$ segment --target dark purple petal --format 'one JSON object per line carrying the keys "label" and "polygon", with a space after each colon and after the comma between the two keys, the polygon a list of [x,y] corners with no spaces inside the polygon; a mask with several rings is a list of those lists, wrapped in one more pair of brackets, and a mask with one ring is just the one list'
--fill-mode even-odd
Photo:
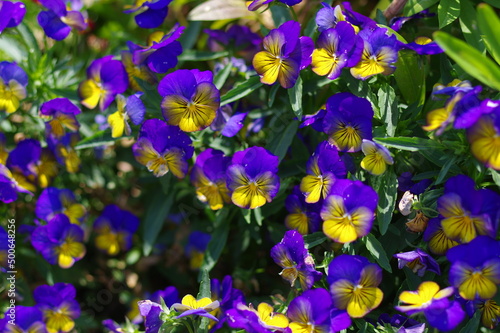
{"label": "dark purple petal", "polygon": [[28,83],[28,76],[25,71],[14,62],[1,61],[0,64],[0,77],[6,82],[10,82],[8,81],[14,80],[21,84],[22,86],[26,87]]}
{"label": "dark purple petal", "polygon": [[19,142],[16,147],[10,153],[7,159],[6,166],[10,169],[19,169],[23,174],[27,175],[36,173],[35,166],[40,161],[41,153],[41,147],[40,142],[34,139],[26,139]]}
{"label": "dark purple petal", "polygon": [[311,323],[317,326],[324,326],[324,331],[328,333],[330,324],[330,315],[332,307],[332,298],[328,291],[322,288],[313,289],[305,291],[302,295],[295,298],[290,304],[288,308],[287,315],[291,321],[307,324],[307,323]]}
{"label": "dark purple petal", "polygon": [[335,257],[330,264],[328,268],[328,273],[327,280],[329,284],[341,279],[346,279],[354,283],[358,283],[362,269],[371,263],[365,257],[357,255],[350,255],[342,254],[342,255]]}
{"label": "dark purple petal", "polygon": [[187,316],[194,315],[192,316],[197,315],[211,319],[217,322],[218,322],[218,319],[214,316],[205,310],[205,309],[200,308],[198,309],[194,309],[188,310],[182,313],[178,316],[175,318],[181,318]]}
{"label": "dark purple petal", "polygon": [[143,103],[139,96],[142,94],[136,94],[129,96],[127,99],[126,107],[126,111],[131,120],[134,125],[138,125],[142,123],[144,121],[144,117],[146,112],[146,108]]}
{"label": "dark purple petal", "polygon": [[316,23],[318,27],[318,30],[321,32],[330,28],[334,28],[337,20],[334,14],[334,10],[329,4],[322,2],[323,7],[317,12],[316,19]]}
{"label": "dark purple petal", "polygon": [[151,141],[155,150],[161,154],[170,148],[175,147],[181,149],[184,153],[184,158],[188,159],[192,157],[194,150],[192,146],[192,142],[189,136],[183,132],[176,126],[167,125],[164,121],[157,119],[149,119],[143,123],[139,134],[139,138],[146,138]]}
{"label": "dark purple petal", "polygon": [[351,326],[352,322],[351,319],[346,310],[341,310],[333,309],[330,313],[331,327],[331,331],[334,332],[338,332],[342,330],[346,329]]}
{"label": "dark purple petal", "polygon": [[182,46],[178,41],[174,41],[166,46],[161,48],[157,50],[148,57],[145,62],[150,69],[154,72],[159,73],[165,73],[170,69],[176,66],[178,61],[177,58],[182,52]]}
{"label": "dark purple petal", "polygon": [[66,38],[70,33],[71,29],[68,25],[61,21],[60,17],[55,14],[54,12],[50,11],[41,11],[38,16],[38,21],[47,36],[55,40],[62,40]]}
{"label": "dark purple petal", "polygon": [[62,17],[66,16],[67,10],[64,1],[60,0],[40,0],[40,3],[48,9],[56,14],[57,16]]}
{"label": "dark purple petal", "polygon": [[459,262],[464,262],[473,267],[480,267],[486,261],[492,258],[500,256],[500,242],[487,236],[478,236],[468,243],[458,245],[448,250],[446,254],[447,259],[452,263]]}
{"label": "dark purple petal", "polygon": [[138,26],[145,29],[153,29],[158,27],[162,24],[166,17],[168,13],[168,6],[160,9],[154,9],[149,6],[150,8],[142,13],[135,16],[135,20]]}
{"label": "dark purple petal", "polygon": [[43,103],[40,107],[40,114],[48,116],[53,116],[57,111],[62,113],[75,115],[81,113],[81,110],[68,99],[66,98],[56,98],[49,101]]}
{"label": "dark purple petal", "polygon": [[189,100],[196,90],[197,82],[195,77],[192,71],[183,69],[181,70],[177,70],[173,72],[166,75],[160,82],[158,86],[158,91],[161,96],[164,96],[172,94],[175,95],[180,95]]}
{"label": "dark purple petal", "polygon": [[229,118],[222,130],[220,134],[226,137],[232,137],[234,136],[243,128],[245,119],[248,114],[248,112],[243,112],[245,113],[238,113]]}
{"label": "dark purple petal", "polygon": [[431,326],[441,331],[448,331],[454,329],[464,319],[465,313],[460,305],[458,301],[453,301],[448,307],[444,308],[437,308],[433,306],[427,307],[424,311],[426,318]]}
{"label": "dark purple petal", "polygon": [[162,312],[162,309],[160,304],[152,302],[149,300],[138,301],[139,310],[141,315],[145,317],[145,333],[157,333],[164,322],[159,317]]}
{"label": "dark purple petal", "polygon": [[256,178],[256,176],[267,171],[277,174],[278,170],[279,158],[271,153],[266,149],[261,147],[256,146],[254,147],[250,147],[243,151],[237,152],[234,155],[231,164],[235,165],[239,165],[243,166],[246,172],[251,179]]}

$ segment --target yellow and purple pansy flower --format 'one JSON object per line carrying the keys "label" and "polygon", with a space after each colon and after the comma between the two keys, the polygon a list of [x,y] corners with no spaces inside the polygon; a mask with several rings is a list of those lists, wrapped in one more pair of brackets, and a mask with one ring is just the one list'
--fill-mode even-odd
{"label": "yellow and purple pansy flower", "polygon": [[161,81],[158,87],[158,91],[163,98],[161,105],[163,116],[169,125],[179,126],[182,131],[188,132],[199,131],[209,126],[214,120],[218,109],[220,105],[220,92],[213,83],[213,74],[209,71],[201,71],[194,69],[192,70],[178,70],[166,75]]}
{"label": "yellow and purple pansy flower", "polygon": [[441,273],[439,265],[432,257],[425,252],[418,248],[412,251],[400,253],[395,254],[392,256],[398,259],[398,268],[403,270],[403,267],[408,267],[415,273],[419,276],[422,277],[426,271],[430,271],[436,274],[440,275]]}
{"label": "yellow and purple pansy flower", "polygon": [[467,128],[467,138],[470,144],[471,151],[475,158],[485,165],[496,170],[500,170],[500,105],[499,101],[485,101],[488,103],[484,106],[489,109],[482,114],[481,114],[475,123],[471,127]]}
{"label": "yellow and purple pansy flower", "polygon": [[42,151],[40,141],[33,139],[26,139],[19,142],[15,148],[9,153],[6,163],[6,167],[12,172],[11,176],[20,187],[32,192],[36,191],[36,179]]}
{"label": "yellow and purple pansy flower", "polygon": [[295,186],[292,193],[287,198],[285,202],[285,207],[287,208],[288,214],[285,218],[285,225],[292,230],[296,230],[303,235],[319,231],[321,226],[322,221],[319,215],[323,201],[321,200],[318,202],[313,204],[305,202],[305,198],[299,186]]}
{"label": "yellow and purple pansy flower", "polygon": [[0,64],[0,111],[4,111],[7,113],[13,113],[20,107],[20,101],[27,97],[26,88],[28,82],[28,77],[25,71],[15,63],[11,62],[3,61]]}
{"label": "yellow and purple pansy flower", "polygon": [[426,228],[423,235],[423,239],[428,245],[429,250],[434,254],[439,255],[445,255],[448,250],[455,246],[459,245],[460,243],[450,238],[444,233],[442,225],[442,218],[434,218],[429,220]]}
{"label": "yellow and purple pansy flower", "polygon": [[140,11],[134,18],[138,26],[145,29],[151,29],[159,27],[165,19],[168,13],[168,6],[172,0],[134,0],[134,4],[125,6],[126,10],[125,9],[124,13],[134,13]]}
{"label": "yellow and purple pansy flower", "polygon": [[121,61],[127,73],[130,87],[135,91],[143,91],[139,80],[143,81],[152,86],[157,84],[157,80],[156,76],[149,68],[146,64],[140,64],[138,65],[133,62],[133,53],[130,51],[121,51]]}
{"label": "yellow and purple pansy flower", "polygon": [[76,202],[75,196],[71,190],[67,189],[60,189],[53,187],[48,187],[42,191],[37,201],[35,211],[37,218],[47,221],[51,220],[52,218],[61,213],[67,216],[73,224],[80,224],[83,220],[86,214],[86,210],[84,206]]}
{"label": "yellow and purple pansy flower", "polygon": [[[47,333],[46,325],[43,321],[43,315],[40,309],[36,306],[25,306],[17,305],[13,308],[9,308],[6,312],[4,318],[0,319],[0,331],[4,333],[22,333],[26,332],[31,333]],[[8,312],[11,309],[15,312],[15,324],[9,323],[9,316],[7,316]]]}
{"label": "yellow and purple pansy flower", "polygon": [[44,117],[50,118],[46,123],[46,131],[48,135],[52,135],[58,138],[60,138],[65,135],[65,128],[66,128],[73,132],[78,131],[80,125],[75,116],[82,111],[67,98],[57,98],[43,103],[40,107],[40,114]]}
{"label": "yellow and purple pansy flower", "polygon": [[58,265],[62,268],[71,268],[75,262],[83,258],[85,254],[86,250],[83,242],[84,232],[79,225],[72,224],[67,216],[63,214],[59,214],[50,219],[46,225],[36,227],[31,236],[31,242],[34,248],[52,265]]}
{"label": "yellow and purple pansy flower", "polygon": [[261,83],[271,85],[278,81],[283,88],[290,88],[294,86],[299,76],[299,72],[311,63],[311,55],[314,48],[314,44],[311,38],[304,36],[300,37],[300,24],[295,21],[287,21],[278,28],[270,31],[263,41],[264,51],[258,52],[253,59],[253,66],[255,70],[260,76]]}
{"label": "yellow and purple pansy flower", "polygon": [[258,305],[256,310],[252,304],[246,305],[242,302],[240,302],[235,304],[232,308],[227,311],[226,320],[227,323],[230,328],[234,328],[241,329],[247,332],[256,332],[263,333],[272,332],[276,330],[281,331],[287,327],[288,327],[289,321],[287,317],[280,313],[276,313],[271,305],[263,302]]}
{"label": "yellow and purple pansy flower", "polygon": [[346,1],[342,3],[342,8],[339,4],[333,8],[328,4],[324,2],[322,3],[323,7],[318,12],[315,19],[319,32],[332,28],[335,28],[338,23],[345,21],[352,25],[357,34],[362,29],[373,30],[377,27],[377,23],[373,20],[365,16],[354,11],[349,2]]}
{"label": "yellow and purple pansy flower", "polygon": [[339,155],[338,149],[327,141],[322,141],[317,147],[315,151],[308,161],[306,170],[308,174],[301,180],[300,189],[304,195],[306,203],[315,203],[327,197],[330,192],[330,190],[337,179],[346,178],[346,167]]}
{"label": "yellow and purple pansy flower", "polygon": [[158,119],[151,119],[144,122],[141,128],[137,141],[133,146],[133,152],[137,161],[148,168],[156,177],[161,177],[170,171],[178,178],[184,178],[188,171],[188,165],[187,161],[192,157],[194,151],[191,140],[188,136],[177,127],[168,125],[164,122]]}
{"label": "yellow and purple pansy flower", "polygon": [[160,327],[165,323],[160,317],[161,314],[164,313],[162,307],[159,303],[154,302],[150,300],[142,300],[138,302],[139,312],[144,318],[145,333],[155,333],[159,332]]}
{"label": "yellow and purple pansy flower", "polygon": [[90,109],[94,109],[98,104],[101,111],[105,110],[112,102],[117,94],[120,94],[125,92],[128,86],[128,76],[122,63],[118,60],[113,60],[113,56],[109,55],[95,60],[91,63],[87,70],[87,79],[80,83],[78,89],[78,93],[81,99],[81,104]]}
{"label": "yellow and purple pansy flower", "polygon": [[33,195],[30,191],[19,185],[8,168],[4,165],[0,163],[0,201],[7,204],[16,201],[18,197],[18,193],[27,193]]}
{"label": "yellow and purple pansy flower", "polygon": [[87,28],[87,23],[82,13],[77,10],[68,10],[66,4],[63,0],[40,0],[40,3],[48,9],[47,11],[41,11],[38,16],[38,21],[47,36],[56,40],[63,40],[68,36],[72,28],[82,31]]}
{"label": "yellow and purple pansy flower", "polygon": [[0,17],[2,17],[2,20],[0,20],[0,35],[4,29],[18,26],[22,21],[26,13],[26,8],[25,4],[21,2],[1,1],[0,4]]}
{"label": "yellow and purple pansy flower", "polygon": [[323,220],[323,232],[332,240],[339,243],[350,243],[361,237],[366,236],[371,230],[377,206],[378,196],[376,192],[369,186],[364,184],[360,181],[354,181],[346,179],[340,179],[335,182],[330,191],[329,195],[325,200],[321,212],[321,216]]}
{"label": "yellow and purple pansy flower", "polygon": [[388,165],[392,165],[394,162],[392,157],[388,149],[381,145],[375,142],[369,140],[363,139],[362,143],[361,148],[365,156],[361,162],[361,167],[370,173],[376,176],[382,175],[386,170]]}
{"label": "yellow and purple pansy flower", "polygon": [[238,112],[233,114],[233,110],[229,103],[219,108],[215,118],[210,127],[212,131],[220,131],[221,136],[229,137],[233,137],[243,128],[245,120],[249,112]]}
{"label": "yellow and purple pansy flower", "polygon": [[251,147],[243,151],[237,152],[234,155],[227,171],[227,185],[231,193],[231,199],[234,204],[242,208],[251,209],[257,208],[262,206],[267,202],[271,202],[278,192],[280,184],[280,180],[277,174],[278,170],[279,158],[262,147]]}
{"label": "yellow and purple pansy flower", "polygon": [[131,135],[132,131],[128,122],[129,120],[135,125],[140,125],[144,120],[146,109],[140,97],[143,93],[137,93],[126,98],[120,94],[116,95],[117,111],[108,116],[107,120],[112,132],[112,137],[114,138],[121,137],[124,133],[127,135]]}
{"label": "yellow and purple pansy flower", "polygon": [[219,308],[220,304],[219,300],[213,301],[207,297],[202,298],[198,300],[192,295],[188,294],[182,298],[181,303],[176,303],[172,305],[173,309],[181,313],[175,318],[181,318],[187,316],[196,316],[194,315],[205,317],[213,320],[217,322],[218,320],[213,314],[214,311]]}
{"label": "yellow and purple pansy flower", "polygon": [[80,141],[80,136],[78,132],[68,132],[60,138],[53,136],[49,136],[47,139],[47,143],[48,147],[52,152],[56,158],[58,163],[64,166],[69,173],[75,173],[79,171],[81,163],[81,160],[75,148],[76,144]]}
{"label": "yellow and purple pansy flower", "polygon": [[191,181],[195,187],[198,199],[203,202],[208,204],[211,209],[216,210],[221,209],[225,203],[230,203],[231,201],[226,183],[226,174],[227,168],[231,160],[229,156],[224,156],[223,152],[209,148],[198,155],[195,163],[191,171]]}
{"label": "yellow and purple pansy flower", "polygon": [[346,310],[349,316],[353,318],[359,318],[363,317],[371,311],[379,306],[383,298],[383,293],[378,287],[382,280],[382,272],[379,266],[369,262],[364,256],[343,254],[334,258],[328,266],[328,272],[327,281],[330,286],[330,291],[333,301],[333,306],[340,310]]}

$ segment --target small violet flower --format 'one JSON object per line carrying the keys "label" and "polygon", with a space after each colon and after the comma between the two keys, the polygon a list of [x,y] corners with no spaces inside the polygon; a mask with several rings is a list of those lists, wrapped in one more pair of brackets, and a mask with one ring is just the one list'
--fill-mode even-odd
{"label": "small violet flower", "polygon": [[431,257],[423,251],[417,248],[416,250],[392,255],[398,259],[398,268],[401,269],[406,266],[410,268],[416,274],[421,277],[423,276],[426,270],[431,271],[439,275],[441,274],[439,264]]}
{"label": "small violet flower", "polygon": [[0,17],[3,17],[0,21],[0,35],[4,29],[18,26],[22,21],[26,13],[26,8],[25,4],[21,2],[1,1],[0,4]]}
{"label": "small violet flower", "polygon": [[72,28],[82,31],[87,28],[87,23],[82,13],[76,10],[67,10],[66,3],[62,0],[40,0],[40,3],[48,9],[47,11],[41,11],[38,16],[38,21],[47,36],[56,40],[63,40],[68,36]]}
{"label": "small violet flower", "polygon": [[269,333],[275,330],[281,331],[287,327],[288,327],[289,321],[285,315],[279,313],[275,313],[272,306],[263,302],[258,305],[256,310],[251,303],[248,307],[244,303],[239,303],[231,309],[227,311],[227,323],[230,328],[242,329],[250,333]]}
{"label": "small violet flower", "polygon": [[306,202],[304,196],[301,191],[299,186],[295,186],[292,193],[287,198],[285,202],[285,207],[287,208],[288,214],[285,218],[285,224],[289,229],[296,230],[303,235],[319,231],[321,224],[320,212],[323,201],[312,204]]}
{"label": "small violet flower", "polygon": [[144,120],[146,109],[140,97],[143,93],[139,93],[130,96],[127,98],[120,94],[116,95],[117,111],[108,116],[107,120],[112,132],[112,137],[114,138],[121,137],[124,133],[130,136],[132,132],[128,120],[130,120],[135,125],[140,125]]}
{"label": "small violet flower", "polygon": [[15,63],[4,61],[0,62],[0,111],[4,111],[7,113],[13,113],[20,107],[20,101],[27,97],[26,88],[28,82],[28,77],[25,71]]}
{"label": "small violet flower", "polygon": [[44,117],[50,118],[46,125],[46,131],[47,135],[52,135],[58,138],[65,136],[65,128],[66,128],[73,132],[78,131],[80,125],[75,116],[82,111],[67,98],[57,98],[43,103],[40,107],[40,114]]}
{"label": "small violet flower", "polygon": [[[45,323],[43,321],[43,315],[40,309],[36,306],[26,306],[16,305],[13,309],[9,308],[6,312],[4,318],[0,319],[0,331],[6,333],[48,333]],[[14,311],[15,315],[15,324],[9,323],[9,318],[7,314],[9,310]]]}
{"label": "small violet flower", "polygon": [[219,320],[211,313],[219,307],[220,303],[219,301],[213,301],[207,297],[198,300],[191,295],[189,294],[182,298],[181,303],[176,303],[171,306],[176,311],[181,312],[181,314],[175,318],[181,318],[187,316],[193,315],[197,315],[205,317],[213,320],[217,322]]}
{"label": "small violet flower", "polygon": [[127,5],[124,13],[134,13],[140,11],[142,11],[134,17],[134,18],[138,26],[145,29],[151,29],[159,27],[165,19],[168,13],[168,6],[172,0],[155,0],[149,1],[139,0],[135,0],[133,5]]}
{"label": "small violet flower", "polygon": [[500,136],[500,105],[499,101],[490,102],[492,109],[489,113],[482,114],[476,122],[471,127],[467,128],[467,138],[470,144],[472,154],[478,160],[486,166],[500,171],[500,140],[498,139]]}
{"label": "small violet flower", "polygon": [[60,189],[52,187],[45,188],[40,195],[36,204],[35,210],[36,216],[40,219],[47,221],[51,220],[54,217],[59,214],[63,214],[67,216],[72,224],[80,224],[83,220],[86,214],[86,210],[84,206],[76,202],[75,196],[71,190],[67,189]]}

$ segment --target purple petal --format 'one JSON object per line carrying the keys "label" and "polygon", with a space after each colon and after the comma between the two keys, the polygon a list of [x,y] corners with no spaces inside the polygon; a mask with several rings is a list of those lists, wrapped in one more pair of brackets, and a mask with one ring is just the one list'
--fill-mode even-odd
{"label": "purple petal", "polygon": [[70,33],[71,29],[68,25],[61,21],[60,17],[55,14],[54,12],[50,11],[41,11],[38,16],[38,21],[47,36],[55,40],[62,40],[66,38]]}
{"label": "purple petal", "polygon": [[166,17],[168,13],[168,6],[160,9],[154,9],[150,7],[145,11],[135,16],[135,20],[138,26],[145,29],[153,29],[158,27],[162,24]]}

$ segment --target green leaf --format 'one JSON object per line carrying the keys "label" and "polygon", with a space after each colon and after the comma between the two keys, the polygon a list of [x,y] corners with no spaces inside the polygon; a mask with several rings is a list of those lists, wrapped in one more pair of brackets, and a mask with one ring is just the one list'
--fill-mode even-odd
{"label": "green leaf", "polygon": [[221,98],[221,102],[220,106],[222,106],[232,102],[240,99],[248,95],[254,91],[262,86],[259,76],[252,76],[247,80],[230,90],[224,95]]}
{"label": "green leaf", "polygon": [[440,143],[433,140],[416,137],[401,137],[381,138],[380,137],[372,139],[376,142],[384,145],[389,147],[396,148],[407,151],[417,151],[431,149],[435,149],[444,150],[445,146]]}
{"label": "green leaf", "polygon": [[469,0],[461,0],[460,3],[461,9],[461,13],[459,17],[459,21],[461,28],[463,34],[466,41],[472,46],[477,49],[482,53],[484,53],[485,47],[483,40],[478,28],[478,23],[477,18],[476,11],[474,7]]}
{"label": "green leaf", "polygon": [[450,24],[457,19],[460,14],[460,0],[441,0],[438,7],[438,12],[439,28],[441,29],[446,26]]}
{"label": "green leaf", "polygon": [[260,207],[253,209],[254,215],[256,222],[259,227],[262,226],[263,218],[262,212]]}
{"label": "green leaf", "polygon": [[302,94],[303,86],[301,77],[299,76],[295,84],[292,88],[288,89],[288,93],[291,106],[293,111],[297,117],[299,121],[301,121],[303,112],[302,107]]}
{"label": "green leaf", "polygon": [[384,269],[390,273],[392,273],[392,269],[390,265],[389,260],[385,251],[380,242],[376,239],[374,235],[370,233],[367,236],[363,237],[363,241],[365,244],[367,249],[375,259],[380,266]]}
{"label": "green leaf", "polygon": [[[210,280],[208,271],[207,270],[203,270],[201,274],[202,278],[201,280],[199,292],[197,296],[197,300],[199,300],[203,298],[211,298]],[[207,332],[208,326],[210,322],[209,318],[203,317],[201,320],[200,325],[197,331],[198,332]]]}
{"label": "green leaf", "polygon": [[500,26],[500,19],[496,14],[492,7],[483,3],[478,5],[477,10],[477,21],[479,28],[483,35],[483,39],[485,42],[488,51],[498,64],[500,64],[500,38],[498,35],[498,30]]}
{"label": "green leaf", "polygon": [[[144,240],[143,249],[144,256],[148,256],[151,252],[156,242],[157,237],[163,225],[166,218],[170,212],[171,207],[174,201],[175,191],[170,191],[168,195],[161,191],[157,191],[153,199],[146,212],[143,224],[143,242]],[[171,175],[166,175],[165,177],[171,178]]]}
{"label": "green leaf", "polygon": [[280,85],[278,84],[276,84],[272,86],[269,93],[268,103],[268,107],[271,108],[274,103],[276,95],[277,92],[280,87]]}
{"label": "green leaf", "polygon": [[327,236],[322,232],[317,232],[303,236],[304,240],[305,246],[308,250],[322,243],[327,240]]}
{"label": "green leaf", "polygon": [[404,15],[402,16],[410,16],[418,13],[430,7],[438,2],[440,0],[409,0],[406,4],[404,10]]}
{"label": "green leaf", "polygon": [[474,333],[479,331],[479,327],[481,316],[481,311],[477,309],[472,318],[468,320],[467,324],[460,330],[460,333]]}
{"label": "green leaf", "polygon": [[241,211],[245,221],[246,221],[247,224],[251,224],[251,220],[252,213],[250,209],[245,209],[241,208]]}
{"label": "green leaf", "polygon": [[228,217],[229,209],[225,207],[218,211],[216,216],[214,228],[211,238],[204,255],[203,262],[201,267],[200,272],[210,272],[216,264],[226,244],[229,232],[230,226],[230,220],[226,217]]}
{"label": "green leaf", "polygon": [[278,27],[284,23],[288,21],[293,20],[293,18],[289,9],[285,6],[283,6],[279,4],[273,4],[275,5],[271,5],[270,9],[275,26]]}
{"label": "green leaf", "polygon": [[394,90],[389,84],[385,84],[380,87],[378,94],[378,106],[380,110],[381,117],[381,121],[386,124],[386,135],[392,137],[395,133],[399,116],[398,108],[398,104],[396,100],[396,95]]}
{"label": "green leaf", "polygon": [[425,100],[425,85],[426,71],[421,57],[413,51],[405,50],[401,50],[396,65],[395,77],[397,85],[403,97],[408,104],[412,104],[418,102],[418,105],[422,105]]}
{"label": "green leaf", "polygon": [[391,170],[387,170],[384,174],[372,177],[372,186],[378,195],[377,212],[376,217],[381,235],[384,235],[387,231],[390,223],[392,219],[397,197],[397,191],[398,183],[396,174]]}
{"label": "green leaf", "polygon": [[215,75],[214,80],[214,85],[220,90],[226,81],[228,77],[231,72],[233,66],[231,61],[229,61],[227,65],[220,71]]}
{"label": "green leaf", "polygon": [[450,57],[465,71],[470,75],[485,84],[497,90],[500,90],[500,67],[491,60],[481,54],[482,53],[465,42],[453,37],[445,32],[437,31],[433,35],[436,42],[445,50],[446,54]]}
{"label": "green leaf", "polygon": [[201,31],[201,20],[193,20],[186,28],[182,34],[179,38],[179,42],[181,43],[183,51],[184,50],[188,50],[192,49],[192,48],[198,40],[198,37]]}
{"label": "green leaf", "polygon": [[298,129],[298,121],[292,121],[285,127],[284,131],[278,132],[274,132],[274,135],[269,143],[266,147],[270,152],[279,157],[280,162],[284,158],[295,136]]}
{"label": "green leaf", "polygon": [[500,9],[500,2],[497,1],[499,0],[482,0],[486,3],[487,3],[492,6],[496,8]]}
{"label": "green leaf", "polygon": [[[93,135],[89,137],[85,138],[76,144],[75,149],[76,150],[91,148],[110,145],[114,144],[118,138],[112,138],[110,129],[99,131]],[[123,138],[125,137],[120,137]]]}
{"label": "green leaf", "polygon": [[489,168],[491,169],[489,169],[494,182],[499,188],[500,190],[500,173],[498,171],[494,171],[496,170]]}
{"label": "green leaf", "polygon": [[451,167],[456,164],[456,159],[457,161],[458,156],[454,155],[455,156],[448,157],[446,160],[446,162],[441,169],[435,182],[435,185],[442,183]]}
{"label": "green leaf", "polygon": [[404,265],[403,270],[404,272],[406,277],[406,281],[410,290],[417,290],[419,285],[422,283],[422,279],[415,274],[409,267],[405,266]]}
{"label": "green leaf", "polygon": [[186,50],[178,57],[179,61],[204,61],[213,60],[228,56],[230,52],[226,51],[216,52],[204,51],[190,50]]}
{"label": "green leaf", "polygon": [[17,28],[23,40],[28,48],[28,53],[34,58],[30,59],[30,60],[36,63],[37,63],[41,55],[40,48],[39,48],[37,40],[32,31],[25,23],[26,22],[22,22]]}

